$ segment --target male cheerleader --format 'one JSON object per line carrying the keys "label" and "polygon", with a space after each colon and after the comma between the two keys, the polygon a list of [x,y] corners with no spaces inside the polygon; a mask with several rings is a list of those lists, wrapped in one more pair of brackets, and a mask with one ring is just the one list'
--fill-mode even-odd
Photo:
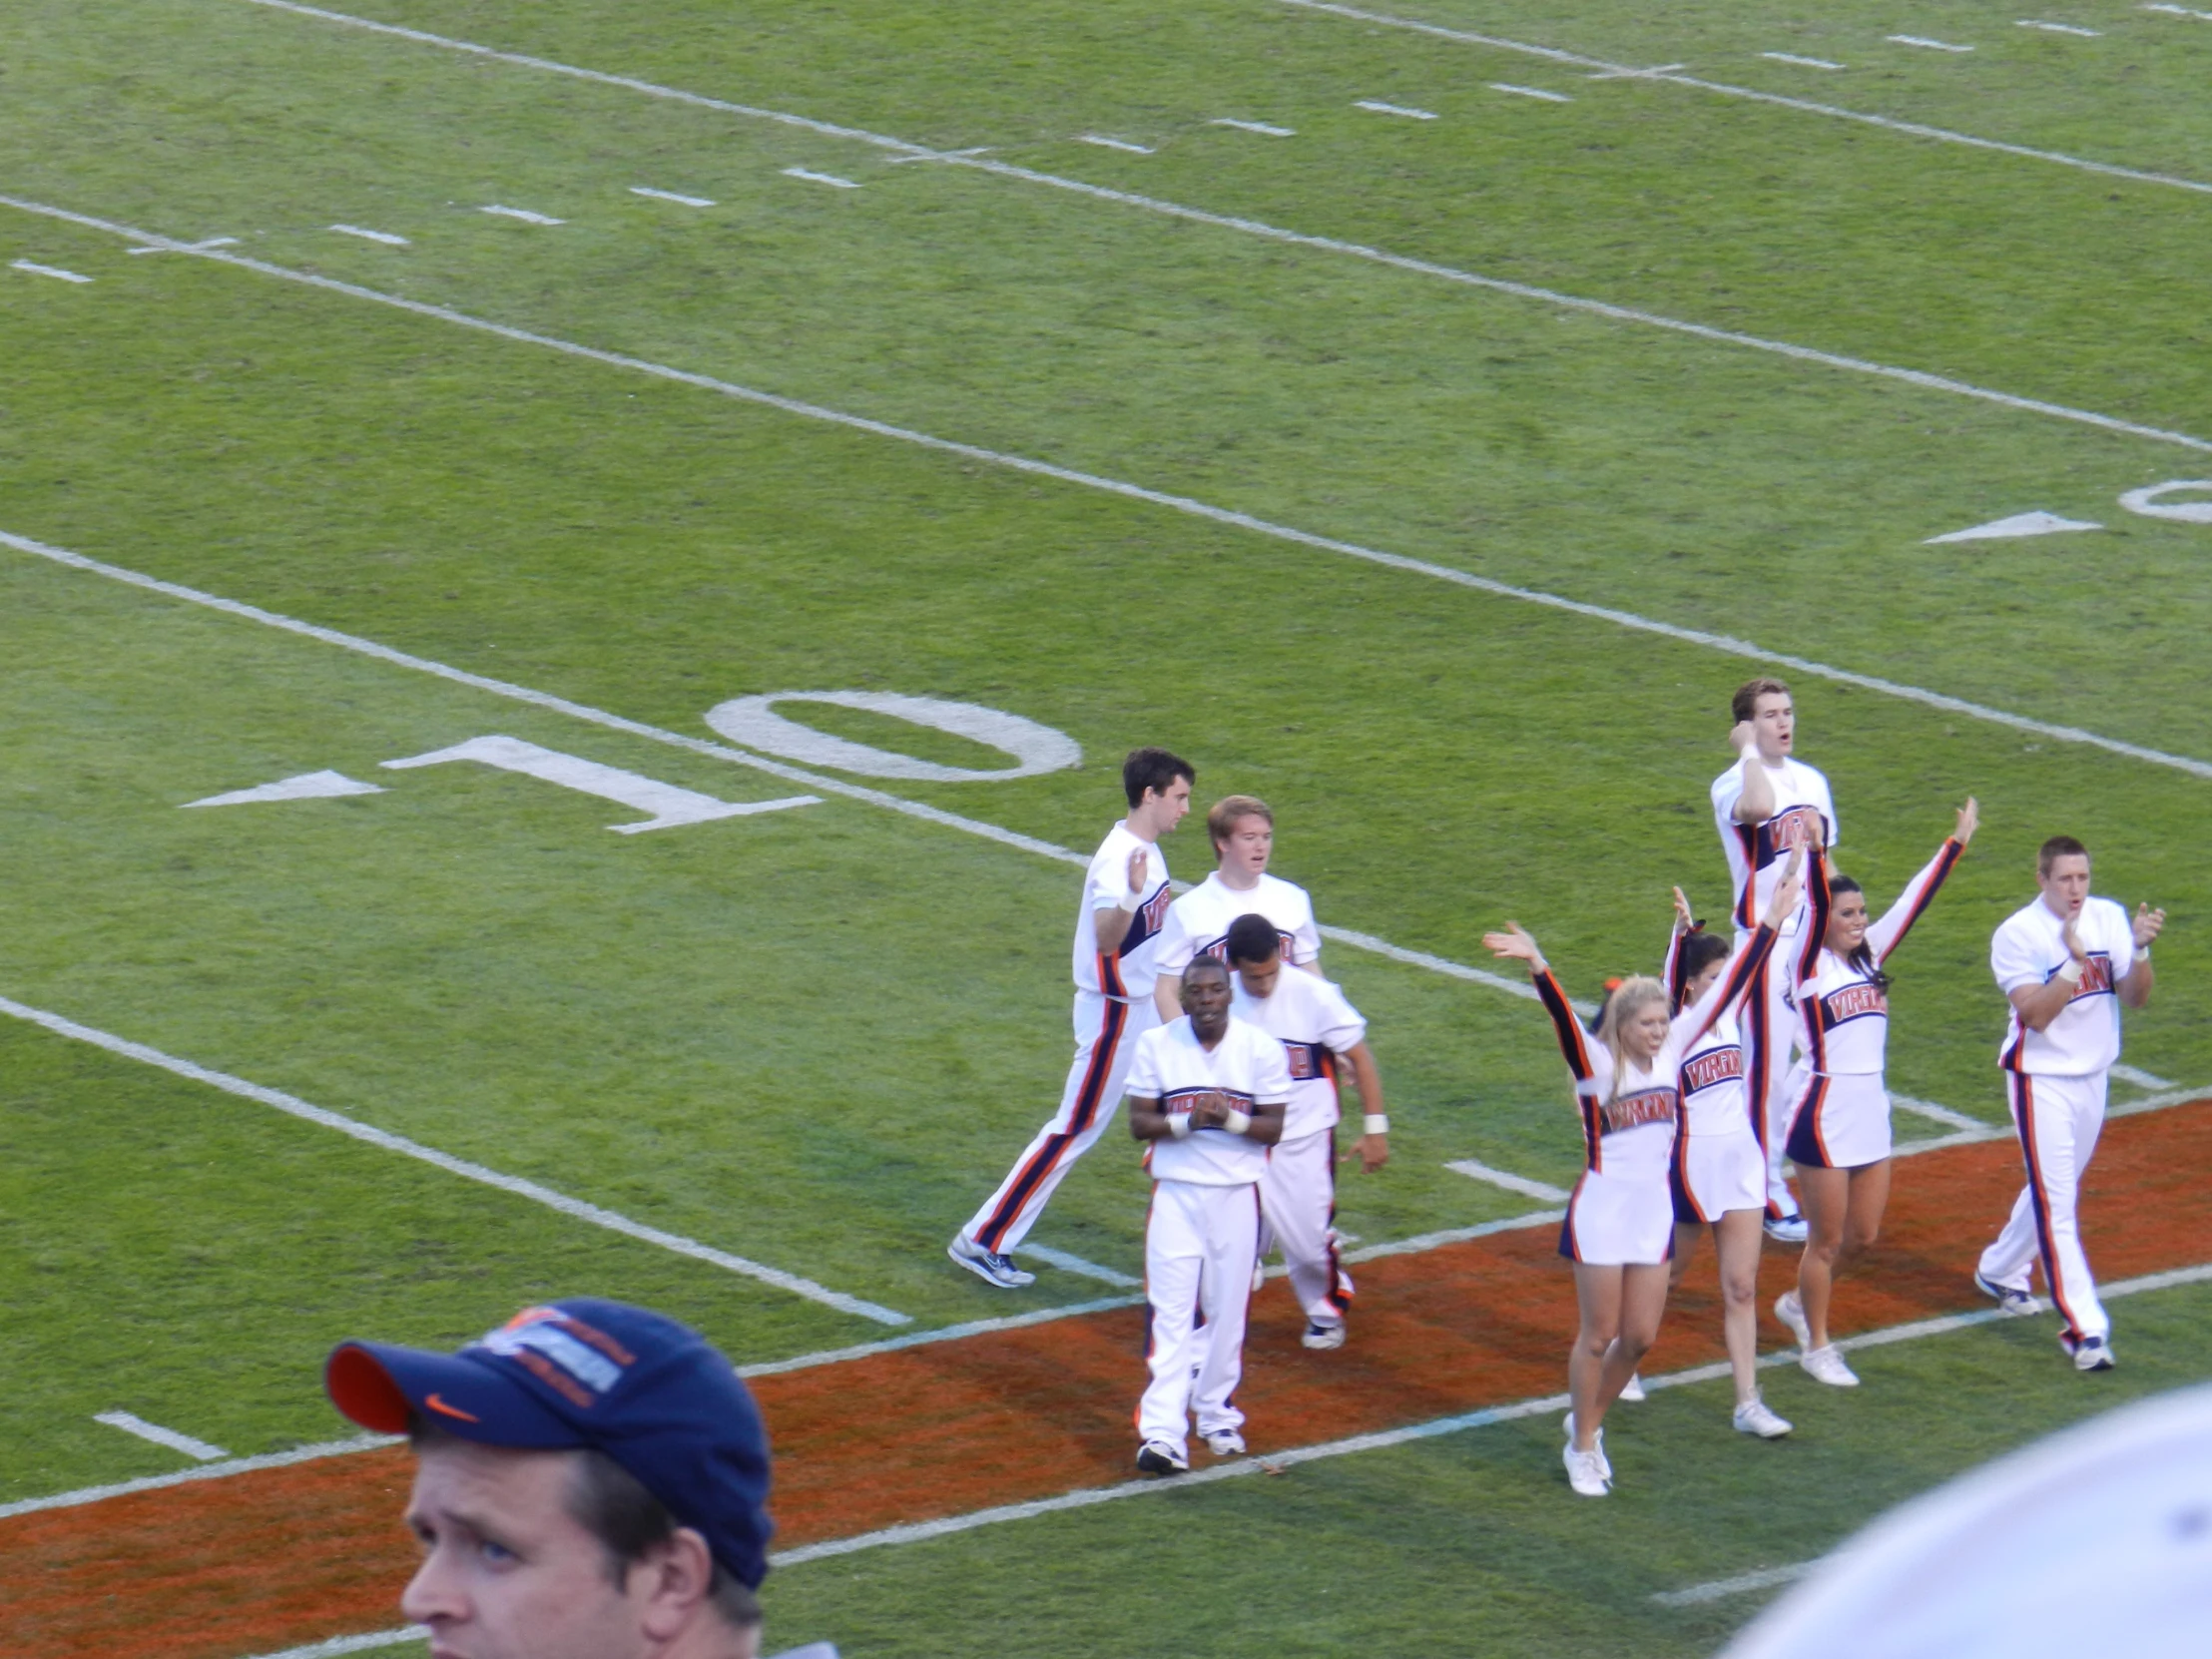
{"label": "male cheerleader", "polygon": [[[1739,943],[1750,936],[1792,850],[1801,846],[1825,859],[1838,842],[1838,825],[1826,776],[1794,758],[1794,703],[1785,683],[1761,677],[1739,687],[1732,701],[1733,729],[1729,738],[1740,759],[1711,785],[1711,801],[1734,887],[1733,917]],[[1804,1243],[1809,1229],[1782,1174],[1787,1132],[1785,1077],[1798,1022],[1789,1000],[1788,976],[1775,963],[1791,960],[1805,913],[1803,902],[1783,924],[1781,941],[1743,1003],[1742,1030],[1748,1106],[1768,1158],[1767,1235],[1783,1243]]]}
{"label": "male cheerleader", "polygon": [[1259,1186],[1282,1130],[1292,1083],[1283,1045],[1263,1030],[1232,1017],[1231,971],[1214,957],[1192,961],[1181,981],[1184,1016],[1141,1035],[1128,1075],[1130,1131],[1148,1146],[1146,1161],[1155,1184],[1145,1232],[1149,1383],[1138,1407],[1139,1471],[1164,1475],[1188,1470],[1187,1436],[1194,1404],[1200,1434],[1217,1457],[1243,1454],[1242,1413],[1234,1404],[1260,1219]]}
{"label": "male cheerleader", "polygon": [[2001,923],[1992,938],[1991,969],[2012,1006],[2000,1059],[2026,1167],[2026,1183],[2002,1232],[1980,1258],[1973,1283],[2009,1314],[2031,1315],[2041,1310],[2026,1288],[2037,1258],[2064,1324],[2059,1342],[2081,1373],[2112,1369],[2108,1318],[2097,1297],[2077,1226],[2077,1194],[2098,1140],[2105,1112],[2107,1075],[2120,1053],[2120,1005],[2143,1008],[2154,984],[2149,947],[2161,931],[2165,912],[2141,904],[2131,920],[2120,903],[2090,896],[2090,858],[2081,841],[2061,834],[2044,841],[2037,856],[2039,897]]}
{"label": "male cheerleader", "polygon": [[1000,1289],[1033,1284],[1034,1277],[1010,1259],[1075,1161],[1093,1145],[1112,1117],[1138,1036],[1157,1025],[1152,990],[1162,922],[1172,900],[1168,870],[1155,842],[1178,826],[1188,810],[1195,773],[1190,764],[1162,748],[1139,748],[1126,756],[1122,776],[1130,813],[1109,831],[1087,868],[1076,926],[1073,954],[1075,1051],[1058,1112],[1038,1133],[991,1198],[955,1236],[947,1249],[951,1259]]}
{"label": "male cheerleader", "polygon": [[1274,833],[1274,814],[1265,802],[1251,796],[1231,795],[1214,805],[1206,822],[1219,866],[1206,880],[1172,902],[1158,954],[1155,999],[1162,1022],[1178,1017],[1181,974],[1196,955],[1225,959],[1230,926],[1242,915],[1259,913],[1277,926],[1286,960],[1319,975],[1320,939],[1309,894],[1302,887],[1267,873]]}
{"label": "male cheerleader", "polygon": [[[1342,1348],[1353,1285],[1337,1258],[1335,1228],[1336,1126],[1340,1120],[1339,1067],[1350,1064],[1365,1112],[1364,1132],[1353,1148],[1370,1174],[1387,1162],[1387,1128],[1379,1072],[1366,1040],[1366,1022],[1337,986],[1313,973],[1283,973],[1282,945],[1276,925],[1264,916],[1249,913],[1231,924],[1226,952],[1237,979],[1232,1015],[1270,1033],[1284,1046],[1292,1089],[1281,1140],[1268,1158],[1260,1192],[1266,1227],[1287,1263],[1292,1290],[1309,1321],[1302,1343],[1310,1351]],[[1263,1238],[1257,1255],[1264,1259],[1268,1241]]]}

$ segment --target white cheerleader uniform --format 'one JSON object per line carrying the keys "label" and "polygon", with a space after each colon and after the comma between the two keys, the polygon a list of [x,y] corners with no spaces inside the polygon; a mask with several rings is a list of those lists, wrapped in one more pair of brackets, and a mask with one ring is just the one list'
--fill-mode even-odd
{"label": "white cheerleader uniform", "polygon": [[[1746,1058],[1740,1027],[1734,1009],[1723,1009],[1707,1032],[1684,1052],[1678,1071],[1683,1110],[1670,1173],[1674,1220],[1679,1224],[1711,1224],[1731,1210],[1764,1210],[1767,1198],[1767,1156],[1758,1136],[1746,1082]],[[1662,980],[1679,999],[1678,962],[1682,934],[1671,941]],[[1772,977],[1772,967],[1760,979]]]}
{"label": "white cheerleader uniform", "polygon": [[1717,1018],[1740,1002],[1774,946],[1774,930],[1762,924],[1737,950],[1723,976],[1696,1004],[1674,1017],[1667,1039],[1648,1066],[1632,1062],[1617,1084],[1611,1052],[1589,1039],[1562,988],[1547,969],[1533,976],[1538,994],[1554,1023],[1583,1117],[1586,1166],[1572,1194],[1560,1239],[1559,1253],[1578,1263],[1593,1265],[1656,1265],[1671,1259],[1675,1216],[1669,1177],[1682,1114],[1680,1075],[1683,1057],[1704,1040]]}
{"label": "white cheerleader uniform", "polygon": [[1787,1152],[1800,1167],[1852,1169],[1882,1161],[1892,1155],[1890,1104],[1885,1081],[1888,1005],[1884,982],[1878,973],[1933,898],[1963,849],[1955,839],[1946,839],[1935,858],[1916,875],[1896,903],[1866,930],[1865,942],[1871,968],[1841,957],[1824,946],[1829,902],[1825,872],[1814,874],[1815,903],[1807,922],[1807,948],[1796,975],[1795,997],[1803,1024],[1805,1063],[1793,1076],[1795,1087]]}

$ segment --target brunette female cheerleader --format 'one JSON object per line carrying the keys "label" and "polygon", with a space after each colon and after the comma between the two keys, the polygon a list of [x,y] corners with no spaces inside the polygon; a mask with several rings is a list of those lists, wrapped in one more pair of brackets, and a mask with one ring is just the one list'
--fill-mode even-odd
{"label": "brunette female cheerleader", "polygon": [[1739,1003],[1774,946],[1777,924],[1797,906],[1802,852],[1795,852],[1760,925],[1698,1001],[1674,1015],[1664,985],[1645,977],[1627,979],[1609,997],[1593,1044],[1532,937],[1515,922],[1482,940],[1497,956],[1523,960],[1551,1018],[1572,1077],[1583,1120],[1586,1165],[1570,1201],[1559,1248],[1574,1264],[1580,1328],[1568,1362],[1571,1400],[1564,1459],[1571,1488],[1583,1496],[1605,1496],[1612,1473],[1602,1445],[1602,1419],[1658,1334],[1668,1288],[1673,1229],[1669,1171],[1680,1116],[1679,1071],[1682,1058],[1703,1038],[1719,1014]]}
{"label": "brunette female cheerleader", "polygon": [[1855,880],[1814,869],[1800,961],[1792,965],[1793,994],[1801,1017],[1804,1058],[1791,1080],[1793,1105],[1786,1151],[1798,1168],[1810,1235],[1801,1260],[1798,1289],[1779,1298],[1774,1313],[1800,1342],[1802,1369],[1825,1384],[1854,1387],[1860,1382],[1831,1341],[1829,1322],[1833,1285],[1840,1268],[1872,1247],[1879,1233],[1890,1189],[1892,1138],[1885,1070],[1888,1015],[1886,963],[1968,845],[1977,826],[1977,804],[1970,798],[1957,813],[1954,831],[1881,919],[1870,923],[1863,889]]}

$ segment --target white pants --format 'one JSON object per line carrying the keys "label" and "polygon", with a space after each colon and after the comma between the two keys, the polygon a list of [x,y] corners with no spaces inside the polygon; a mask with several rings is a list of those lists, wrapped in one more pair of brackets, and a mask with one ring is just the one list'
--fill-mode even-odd
{"label": "white pants", "polygon": [[1009,1254],[1023,1241],[1072,1166],[1092,1146],[1114,1118],[1138,1036],[1160,1022],[1151,996],[1122,1003],[1092,992],[1077,991],[1074,1010],[1076,1052],[1067,1077],[1059,1110],[1033,1139],[993,1195],[962,1230],[967,1238],[987,1251]]}
{"label": "white pants", "polygon": [[1354,1288],[1338,1259],[1334,1232],[1336,1132],[1334,1127],[1280,1142],[1272,1151],[1260,1189],[1264,1220],[1257,1251],[1264,1258],[1271,1244],[1279,1247],[1287,1266],[1293,1294],[1311,1322],[1327,1325],[1343,1324]]}
{"label": "white pants", "polygon": [[2005,1073],[2028,1179],[2001,1234],[1980,1258],[1979,1271],[1992,1284],[2025,1291],[2033,1264],[2040,1259],[2050,1294],[2065,1324],[2065,1336],[2069,1342],[2109,1336],[2109,1320],[2099,1301],[2079,1235],[2077,1217],[2078,1188],[2093,1155],[2105,1115],[2107,1078],[2104,1072],[2079,1077],[2037,1076]]}
{"label": "white pants", "polygon": [[[1794,932],[1777,940],[1768,961],[1761,967],[1742,1004],[1741,1031],[1746,1072],[1745,1081],[1753,1121],[1759,1132],[1767,1163],[1767,1214],[1771,1220],[1797,1214],[1799,1207],[1783,1176],[1792,1102],[1787,1080],[1800,1022],[1797,1012],[1786,997],[1790,968],[1784,964],[1785,953],[1795,956],[1797,940]],[[1739,933],[1739,944],[1748,935]]]}
{"label": "white pants", "polygon": [[1146,1277],[1149,1382],[1137,1411],[1141,1439],[1162,1441],[1187,1454],[1188,1417],[1195,1406],[1200,1434],[1237,1428],[1245,1419],[1231,1399],[1241,1378],[1241,1355],[1260,1220],[1257,1186],[1213,1186],[1181,1181],[1157,1181],[1146,1227]]}

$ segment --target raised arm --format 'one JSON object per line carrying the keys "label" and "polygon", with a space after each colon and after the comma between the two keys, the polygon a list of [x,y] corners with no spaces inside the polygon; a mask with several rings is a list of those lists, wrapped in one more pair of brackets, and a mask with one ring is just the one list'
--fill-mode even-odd
{"label": "raised arm", "polygon": [[1970,797],[1957,814],[1956,828],[1930,862],[1913,879],[1892,907],[1868,928],[1867,943],[1878,964],[1885,962],[1928,906],[1972,837],[1977,826],[1977,805]]}
{"label": "raised arm", "polygon": [[1595,1058],[1578,1017],[1564,991],[1551,972],[1534,939],[1516,922],[1508,922],[1506,931],[1486,933],[1481,942],[1497,956],[1525,962],[1537,995],[1553,1022],[1563,1056],[1577,1085],[1590,1082],[1595,1076]]}
{"label": "raised arm", "polygon": [[1678,1009],[1684,989],[1680,973],[1680,959],[1683,940],[1692,932],[1699,930],[1688,900],[1680,887],[1672,888],[1675,912],[1673,925],[1664,957],[1661,981],[1668,989],[1670,1009]]}
{"label": "raised arm", "polygon": [[1742,788],[1734,806],[1733,817],[1740,825],[1762,825],[1776,814],[1777,798],[1772,779],[1759,754],[1753,722],[1740,722],[1731,732],[1729,742],[1738,749]]}

